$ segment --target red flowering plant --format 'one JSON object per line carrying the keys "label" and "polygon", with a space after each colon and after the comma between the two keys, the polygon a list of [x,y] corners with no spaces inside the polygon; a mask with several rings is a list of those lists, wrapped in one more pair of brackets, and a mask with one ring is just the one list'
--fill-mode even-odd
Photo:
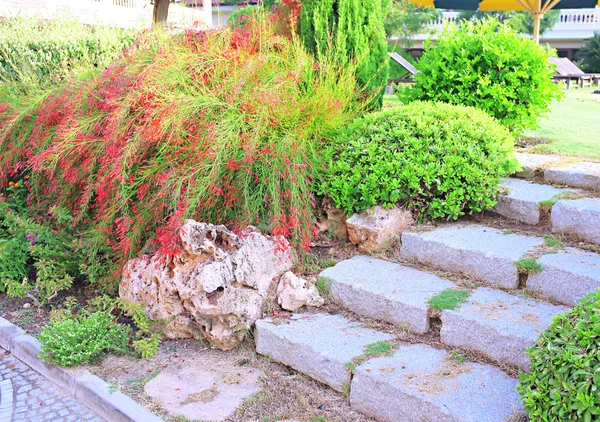
{"label": "red flowering plant", "polygon": [[252,224],[284,236],[307,249],[315,230],[312,179],[325,167],[321,152],[328,136],[359,113],[360,106],[353,66],[338,67],[321,58],[318,66],[294,36],[279,35],[280,22],[257,17],[243,27],[205,31],[189,30],[176,36],[163,29],[145,32],[101,76],[86,82],[72,82],[46,96],[18,106],[3,104],[0,132],[0,183],[13,179],[24,172],[30,173],[30,204],[42,212],[54,207],[70,211],[76,224],[85,224],[110,244],[118,264],[148,247],[174,253],[176,233],[185,218],[224,224],[236,230]]}

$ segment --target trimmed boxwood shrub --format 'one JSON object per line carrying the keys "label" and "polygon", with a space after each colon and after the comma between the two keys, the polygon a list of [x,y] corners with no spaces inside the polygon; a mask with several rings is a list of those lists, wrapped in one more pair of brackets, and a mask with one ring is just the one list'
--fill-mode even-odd
{"label": "trimmed boxwood shrub", "polygon": [[518,34],[507,25],[502,25],[494,19],[487,19],[480,21],[463,23],[460,27],[451,25],[446,28],[433,47],[429,42],[416,68],[420,71],[415,77],[416,83],[409,91],[408,100],[444,101],[448,103],[472,106],[484,110],[497,119],[504,125],[517,133],[536,126],[537,119],[547,113],[552,100],[561,97],[560,88],[551,82],[555,67],[547,61],[550,52]]}
{"label": "trimmed boxwood shrub", "polygon": [[331,197],[337,206],[350,213],[361,212],[375,205],[390,206],[400,202],[408,206],[422,220],[446,217],[455,219],[466,213],[477,212],[493,206],[499,189],[499,179],[515,170],[518,165],[512,155],[513,141],[509,131],[484,112],[471,107],[457,106],[441,103],[415,102],[408,105],[370,114],[357,119],[342,130],[328,150],[327,155],[330,165],[321,183],[321,192]]}
{"label": "trimmed boxwood shrub", "polygon": [[553,322],[540,337],[535,345],[527,350],[531,364],[529,373],[521,373],[518,390],[522,397],[526,411],[531,419],[537,421],[577,421],[588,422],[600,420],[600,291],[587,296],[572,310],[555,318]]}

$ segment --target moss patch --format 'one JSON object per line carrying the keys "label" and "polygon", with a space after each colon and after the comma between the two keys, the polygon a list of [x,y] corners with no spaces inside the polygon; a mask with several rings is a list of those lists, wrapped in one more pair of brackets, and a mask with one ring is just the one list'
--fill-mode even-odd
{"label": "moss patch", "polygon": [[449,310],[455,309],[455,308],[466,301],[470,294],[469,290],[450,289],[446,289],[430,299],[428,303],[432,308],[440,310],[448,309]]}

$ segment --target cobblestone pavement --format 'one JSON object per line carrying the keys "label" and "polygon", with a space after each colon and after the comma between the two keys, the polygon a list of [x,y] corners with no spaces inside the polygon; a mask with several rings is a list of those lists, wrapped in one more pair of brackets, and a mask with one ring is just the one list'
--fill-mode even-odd
{"label": "cobblestone pavement", "polygon": [[[92,422],[106,422],[68,394],[14,357],[8,352],[0,348],[0,383],[7,379],[11,381],[13,395],[10,399],[13,405],[8,407],[9,411],[3,406],[6,397],[0,397],[0,422],[73,422],[77,421]],[[0,393],[6,391],[6,388],[1,388]],[[12,412],[12,419],[9,418]]]}

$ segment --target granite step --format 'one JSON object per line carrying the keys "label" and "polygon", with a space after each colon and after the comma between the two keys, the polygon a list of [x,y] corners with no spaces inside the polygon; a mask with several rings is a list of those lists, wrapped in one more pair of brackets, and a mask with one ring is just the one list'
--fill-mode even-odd
{"label": "granite step", "polygon": [[430,298],[447,289],[456,288],[455,284],[430,273],[421,271],[398,264],[366,256],[355,256],[323,271],[319,276],[326,277],[331,281],[330,294],[332,298],[349,310],[357,314],[388,322],[398,326],[405,327],[416,333],[426,333],[429,329],[429,307],[428,302]]}
{"label": "granite step", "polygon": [[563,185],[571,187],[580,188],[597,191],[600,191],[600,163],[590,162],[580,162],[564,166],[551,167],[544,170],[544,181],[551,183]]}
{"label": "granite step", "polygon": [[552,209],[551,217],[552,231],[556,233],[567,234],[572,234],[585,241],[593,243],[600,244],[600,198],[582,198],[584,199],[565,200],[561,200],[555,203]]}
{"label": "granite step", "polygon": [[492,211],[505,217],[519,221],[526,224],[535,225],[539,224],[542,216],[542,210],[544,203],[550,203],[549,206],[553,206],[552,201],[569,194],[574,191],[567,189],[561,189],[551,186],[532,183],[524,180],[508,178],[501,181],[501,187],[507,191],[498,197],[498,202]]}
{"label": "granite step", "polygon": [[497,422],[519,417],[523,415],[523,409],[516,390],[517,380],[511,378],[499,369],[493,366],[458,360],[445,350],[439,350],[423,344],[401,345],[393,355],[374,358],[357,367],[351,384],[350,403],[354,409],[379,421],[394,422],[430,421],[443,422]]}
{"label": "granite step", "polygon": [[518,160],[522,167],[521,171],[516,173],[515,177],[530,179],[534,178],[537,176],[543,176],[544,167],[550,166],[554,163],[555,164],[561,160],[561,156],[524,153],[515,153],[515,158]]}
{"label": "granite step", "polygon": [[573,306],[587,294],[597,291],[600,287],[600,254],[573,248],[566,248],[558,252],[545,255],[537,259],[537,263],[541,265],[541,271],[529,275],[526,285],[527,289],[566,305]]}
{"label": "granite step", "polygon": [[256,322],[255,340],[257,353],[267,356],[273,360],[289,366],[323,383],[340,392],[348,391],[350,387],[351,373],[348,368],[352,361],[362,356],[368,346],[374,343],[392,340],[392,335],[366,328],[339,315],[319,314],[294,314],[288,319],[264,319]]}
{"label": "granite step", "polygon": [[538,247],[544,244],[543,238],[504,232],[500,230],[476,224],[458,223],[440,227],[430,231],[420,232],[404,232],[402,236],[401,257],[405,259],[432,266],[443,270],[466,275],[503,288],[514,289],[519,286],[519,271],[517,262]]}
{"label": "granite step", "polygon": [[474,350],[500,362],[516,366],[524,370],[529,370],[529,361],[525,352],[528,347],[532,346],[551,322],[553,317],[567,311],[567,307],[553,305],[549,303],[530,299],[521,298],[495,289],[485,288],[479,288],[474,290],[466,301],[453,310],[443,310],[441,316],[442,323],[441,334],[441,341],[448,346]]}

